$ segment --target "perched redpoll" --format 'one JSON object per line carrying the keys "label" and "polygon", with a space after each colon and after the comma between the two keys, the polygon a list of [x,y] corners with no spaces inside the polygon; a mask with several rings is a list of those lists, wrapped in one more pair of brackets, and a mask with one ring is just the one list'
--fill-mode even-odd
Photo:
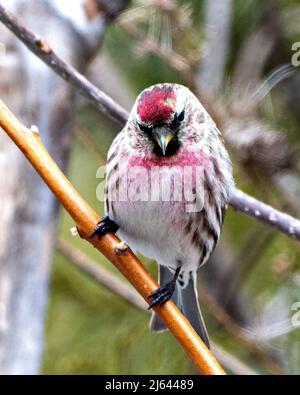
{"label": "perched redpoll", "polygon": [[[194,94],[184,86],[166,83],[153,86],[143,91],[138,97],[125,127],[114,140],[108,154],[106,188],[106,215],[93,234],[102,235],[111,231],[118,231],[118,235],[132,248],[157,261],[159,268],[159,276],[160,288],[150,295],[151,302],[149,308],[166,302],[171,298],[190,322],[205,343],[209,346],[209,341],[198,303],[196,284],[197,271],[209,258],[220,236],[223,221],[229,198],[229,192],[233,184],[231,163],[218,129],[213,121]],[[154,313],[150,324],[151,330],[158,331],[165,329],[164,324]]]}

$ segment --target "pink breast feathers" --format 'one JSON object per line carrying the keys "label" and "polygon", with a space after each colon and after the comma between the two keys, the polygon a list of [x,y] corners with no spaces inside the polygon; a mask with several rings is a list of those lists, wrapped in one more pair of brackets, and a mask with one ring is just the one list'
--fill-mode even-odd
{"label": "pink breast feathers", "polygon": [[188,211],[198,210],[203,207],[204,195],[204,178],[205,172],[209,166],[212,166],[211,159],[202,152],[189,152],[180,150],[179,153],[170,157],[160,157],[153,155],[143,156],[132,156],[127,165],[127,177],[122,178],[126,181],[128,195],[133,196],[137,200],[137,196],[143,201],[154,201],[173,202],[178,202],[180,210],[185,207],[186,202],[195,205],[189,207]]}
{"label": "pink breast feathers", "polygon": [[143,122],[152,124],[159,121],[168,121],[175,110],[176,96],[172,88],[165,88],[155,87],[150,91],[146,91],[142,96],[139,101],[137,109],[138,114],[140,118]]}
{"label": "pink breast feathers", "polygon": [[212,164],[210,158],[201,151],[199,152],[192,152],[186,151],[181,149],[177,154],[169,157],[158,156],[154,155],[140,156],[133,156],[130,161],[129,164],[130,167],[135,166],[140,166],[150,170],[154,166],[166,166],[171,167],[176,166],[181,167],[190,166],[194,167],[197,166],[205,168]]}

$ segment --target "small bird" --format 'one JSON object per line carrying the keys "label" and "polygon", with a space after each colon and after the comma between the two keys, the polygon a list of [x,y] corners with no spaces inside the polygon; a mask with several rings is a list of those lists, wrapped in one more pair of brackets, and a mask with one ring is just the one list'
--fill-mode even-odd
{"label": "small bird", "polygon": [[[208,347],[209,340],[198,302],[196,283],[197,271],[208,260],[218,241],[233,182],[231,162],[220,133],[212,119],[194,94],[187,88],[179,84],[163,83],[149,87],[140,93],[131,111],[127,124],[114,140],[108,152],[105,197],[106,216],[100,221],[93,235],[103,235],[108,232],[116,232],[131,248],[156,261],[159,266],[159,280],[160,288],[149,295],[149,308],[166,302],[172,299],[185,316]],[[158,331],[166,329],[164,324],[154,312],[150,324],[151,330]]]}

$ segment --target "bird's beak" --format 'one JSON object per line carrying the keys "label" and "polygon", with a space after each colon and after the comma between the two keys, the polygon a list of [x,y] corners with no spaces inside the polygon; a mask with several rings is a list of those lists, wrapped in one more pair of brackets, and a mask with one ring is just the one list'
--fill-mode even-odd
{"label": "bird's beak", "polygon": [[162,151],[163,155],[167,154],[166,153],[167,147],[170,142],[173,138],[173,136],[171,132],[162,132],[157,138],[156,140]]}

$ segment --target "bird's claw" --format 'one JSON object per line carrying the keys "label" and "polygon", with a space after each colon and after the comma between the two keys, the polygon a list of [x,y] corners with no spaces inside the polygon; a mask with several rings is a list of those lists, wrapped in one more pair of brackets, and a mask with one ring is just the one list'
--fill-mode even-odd
{"label": "bird's claw", "polygon": [[97,225],[94,231],[90,237],[90,239],[97,235],[100,237],[103,236],[108,233],[115,233],[118,231],[119,227],[117,224],[106,215],[107,216],[102,217],[98,224]]}
{"label": "bird's claw", "polygon": [[172,298],[175,288],[175,282],[171,282],[161,287],[151,293],[148,297],[148,298],[155,297],[155,299],[149,304],[148,309],[149,310],[154,307],[158,305],[162,305]]}

